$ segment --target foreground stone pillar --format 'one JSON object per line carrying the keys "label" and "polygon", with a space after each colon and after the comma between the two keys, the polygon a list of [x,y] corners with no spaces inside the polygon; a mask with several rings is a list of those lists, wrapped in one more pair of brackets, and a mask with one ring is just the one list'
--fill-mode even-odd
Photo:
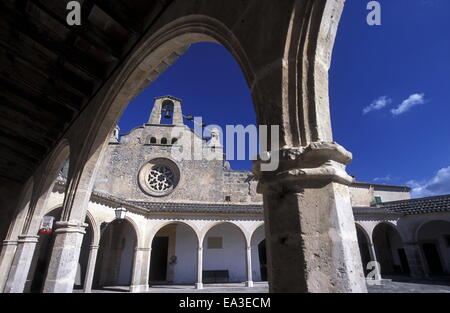
{"label": "foreground stone pillar", "polygon": [[91,245],[90,248],[89,256],[86,271],[84,283],[84,287],[83,291],[86,293],[90,293],[92,291],[93,277],[94,279],[95,269],[96,263],[99,246],[97,245]]}
{"label": "foreground stone pillar", "polygon": [[248,245],[246,248],[246,263],[247,277],[246,286],[249,287],[253,287],[252,272],[252,268],[251,249],[251,245]]}
{"label": "foreground stone pillar", "polygon": [[87,224],[74,221],[68,222],[57,222],[56,225],[58,227],[55,232],[56,236],[47,273],[43,291],[45,293],[72,293],[78,266],[79,259],[83,238]]}
{"label": "foreground stone pillar", "polygon": [[263,192],[265,216],[266,244],[268,257],[269,292],[367,292],[361,261],[348,186],[353,180],[345,171],[345,166],[351,159],[351,154],[335,143],[315,142],[306,147],[281,149],[278,153],[280,161],[277,171],[267,172],[261,171],[261,162],[255,162],[255,172],[259,178],[258,192]]}
{"label": "foreground stone pillar", "polygon": [[410,270],[410,275],[414,278],[424,278],[429,276],[428,270],[425,268],[421,253],[419,244],[416,242],[404,242],[404,248]]}
{"label": "foreground stone pillar", "polygon": [[13,262],[18,242],[13,240],[4,240],[0,256],[0,292],[2,292],[5,286],[11,266]]}
{"label": "foreground stone pillar", "polygon": [[196,289],[203,289],[202,276],[203,268],[202,270],[203,256],[203,248],[204,247],[200,246],[198,248],[197,268],[197,282],[195,285]]}
{"label": "foreground stone pillar", "polygon": [[132,280],[130,288],[130,292],[138,293],[141,292],[145,292],[149,290],[149,272],[150,266],[151,248],[135,248],[134,263],[133,265]]}
{"label": "foreground stone pillar", "polygon": [[21,235],[17,243],[17,247],[12,264],[4,290],[5,293],[23,293],[27,279],[35,250],[36,245],[39,239],[39,236],[35,236]]}

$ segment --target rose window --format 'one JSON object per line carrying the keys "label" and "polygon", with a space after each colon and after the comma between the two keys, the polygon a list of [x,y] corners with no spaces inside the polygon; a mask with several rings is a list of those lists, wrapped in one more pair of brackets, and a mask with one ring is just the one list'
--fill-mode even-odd
{"label": "rose window", "polygon": [[180,180],[180,171],[178,166],[172,161],[166,158],[155,158],[143,165],[138,174],[138,182],[143,192],[149,195],[159,197],[169,195],[176,187]]}
{"label": "rose window", "polygon": [[165,166],[155,165],[150,171],[147,179],[149,187],[153,190],[159,192],[164,191],[170,189],[174,186],[174,179],[175,177],[171,169]]}

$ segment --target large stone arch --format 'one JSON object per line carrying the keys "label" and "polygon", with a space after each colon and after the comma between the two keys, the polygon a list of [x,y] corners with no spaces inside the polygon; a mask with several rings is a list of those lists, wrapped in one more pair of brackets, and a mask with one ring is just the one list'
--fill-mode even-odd
{"label": "large stone arch", "polygon": [[18,242],[5,287],[3,292],[23,292],[27,279],[38,239],[37,233],[51,193],[58,174],[63,164],[71,155],[71,147],[68,140],[63,138],[52,152],[41,165],[33,176],[33,186],[29,204],[21,209],[26,211],[16,213],[20,216],[23,216],[23,222],[20,229],[20,233]]}
{"label": "large stone arch", "polygon": [[145,246],[151,246],[152,241],[154,237],[158,232],[160,230],[166,226],[172,224],[181,224],[191,229],[196,236],[197,240],[197,242],[200,242],[200,231],[198,227],[195,223],[193,223],[188,220],[182,220],[177,219],[173,220],[170,220],[162,222],[154,225],[149,235],[148,240],[149,240],[147,245]]}
{"label": "large stone arch", "polygon": [[[232,221],[215,221],[207,225],[204,229],[201,241],[203,265],[202,268],[203,272],[202,283],[233,282],[242,282],[247,281],[247,277],[246,273],[247,265],[246,260],[247,256],[248,238],[247,232],[237,223]],[[217,244],[220,246],[212,246]]]}
{"label": "large stone arch", "polygon": [[382,221],[375,226],[372,232],[372,240],[376,254],[377,260],[380,264],[381,275],[409,274],[410,270],[404,249],[404,240],[402,237],[395,224],[388,221]]}
{"label": "large stone arch", "polygon": [[99,246],[98,258],[96,263],[94,277],[94,285],[97,287],[125,285],[131,286],[133,282],[134,258],[135,252],[138,245],[138,230],[133,220],[126,217],[125,219],[120,220],[116,219],[107,225],[101,235]]}
{"label": "large stone arch", "polygon": [[251,248],[251,264],[253,281],[267,281],[267,255],[265,245],[265,236],[264,223],[257,223],[257,225],[252,232],[249,244]]}
{"label": "large stone arch", "polygon": [[[174,284],[194,284],[198,275],[196,272],[197,266],[197,252],[199,244],[199,231],[195,223],[189,221],[175,220],[171,220],[156,224],[151,232],[150,238],[151,254],[149,276],[149,282],[156,281],[163,281]],[[163,231],[162,237],[158,237],[158,242],[155,241],[159,233]]]}
{"label": "large stone arch", "polygon": [[443,218],[436,218],[425,221],[416,229],[415,238],[420,248],[420,252],[422,256],[424,269],[428,276],[442,276],[450,274],[450,248],[448,244],[450,240],[450,220]]}
{"label": "large stone arch", "polygon": [[[32,201],[30,205],[30,210],[28,211],[23,230],[23,234],[34,235],[36,234],[40,224],[40,220],[44,214],[44,213],[47,208],[47,203],[54,186],[57,177],[64,163],[71,158],[71,153],[72,149],[69,140],[64,138],[58,145],[51,156],[50,156],[43,169],[35,176],[35,180]],[[69,173],[71,169],[69,165]],[[66,187],[66,193],[67,191],[67,185]]]}
{"label": "large stone arch", "polygon": [[367,231],[361,224],[355,222],[355,226],[357,231],[357,235],[360,253],[363,269],[363,270],[366,276],[369,272],[369,269],[367,267],[368,263],[375,260],[373,255],[372,254],[372,241]]}
{"label": "large stone arch", "polygon": [[202,246],[204,243],[204,239],[207,233],[213,228],[219,225],[224,224],[230,224],[238,230],[242,235],[246,244],[249,242],[250,234],[245,230],[243,226],[236,222],[232,221],[215,221],[210,223],[209,223],[205,226],[203,228],[201,232],[201,236],[199,238],[199,242]]}
{"label": "large stone arch", "polygon": [[[332,140],[328,98],[328,70],[338,22],[343,8],[344,0],[293,0],[289,1],[260,1],[240,2],[230,7],[227,2],[200,1],[196,6],[180,1],[165,10],[148,29],[123,62],[114,72],[67,132],[67,136],[74,145],[74,165],[69,179],[57,244],[61,255],[55,255],[54,268],[60,267],[57,261],[65,254],[76,255],[77,251],[63,244],[67,241],[80,243],[83,232],[83,221],[99,159],[108,136],[126,105],[139,90],[159,75],[181,52],[175,50],[198,41],[218,41],[228,48],[240,64],[251,90],[257,120],[260,125],[278,125],[281,150],[274,146],[268,148],[272,161],[280,157],[280,166],[268,172],[262,172],[258,162],[254,167],[260,182],[258,191],[264,194],[266,237],[268,241],[269,270],[273,272],[270,283],[271,291],[366,291],[363,277],[357,257],[357,242],[347,185],[353,181],[345,171],[345,164],[351,161],[351,154]],[[72,287],[72,278],[66,276],[67,271],[61,270],[46,283],[46,292],[69,292]],[[308,221],[319,221],[314,215],[328,216],[317,224]],[[322,229],[320,238],[308,235]],[[319,258],[312,257],[316,251],[322,251]]]}

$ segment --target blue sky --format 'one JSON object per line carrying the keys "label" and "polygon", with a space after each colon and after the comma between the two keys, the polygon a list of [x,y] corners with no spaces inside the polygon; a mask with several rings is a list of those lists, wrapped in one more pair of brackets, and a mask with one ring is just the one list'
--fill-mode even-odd
{"label": "blue sky", "polygon": [[[368,0],[347,0],[337,35],[330,72],[330,100],[334,139],[354,154],[354,160],[348,167],[348,172],[359,180],[390,184],[411,185],[414,197],[450,193],[450,102],[449,98],[450,82],[450,0],[379,0],[381,6],[381,26],[369,26],[366,22]],[[169,94],[182,99],[184,113],[201,116],[207,124],[240,124],[247,125],[256,123],[249,90],[239,67],[229,52],[217,44],[201,43],[192,46],[183,56],[152,84],[131,102],[119,123],[122,134],[146,122],[150,113],[154,97]],[[231,161],[233,169],[250,169],[250,161]]]}

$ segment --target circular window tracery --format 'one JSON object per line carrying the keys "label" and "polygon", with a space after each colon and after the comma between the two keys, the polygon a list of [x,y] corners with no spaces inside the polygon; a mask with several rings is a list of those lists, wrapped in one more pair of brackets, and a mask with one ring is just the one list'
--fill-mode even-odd
{"label": "circular window tracery", "polygon": [[174,175],[170,168],[163,166],[155,165],[150,171],[147,178],[150,188],[156,191],[164,191],[173,187],[174,183]]}
{"label": "circular window tracery", "polygon": [[153,196],[163,196],[167,195],[172,192],[178,183],[179,179],[179,169],[177,165],[172,161],[168,159],[164,158],[158,158],[150,161],[143,166],[140,171],[139,176],[139,184],[143,190],[145,192]]}

